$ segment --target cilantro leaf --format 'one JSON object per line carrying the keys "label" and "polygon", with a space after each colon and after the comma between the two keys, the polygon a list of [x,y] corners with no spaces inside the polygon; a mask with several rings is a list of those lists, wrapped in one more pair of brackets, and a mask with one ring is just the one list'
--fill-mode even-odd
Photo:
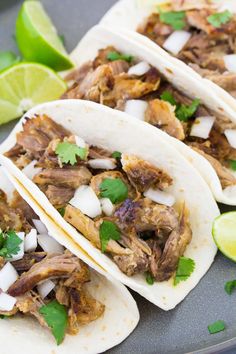
{"label": "cilantro leaf", "polygon": [[162,22],[169,25],[175,30],[180,30],[184,28],[186,24],[186,19],[185,21],[186,16],[184,11],[174,12],[176,11],[164,12],[159,8],[160,20]]}
{"label": "cilantro leaf", "polygon": [[51,328],[53,336],[55,337],[57,344],[57,345],[61,344],[64,338],[68,322],[68,315],[65,306],[61,305],[57,300],[52,301],[46,305],[44,305],[39,309],[39,313],[43,315],[44,319],[50,328]]}
{"label": "cilantro leaf", "polygon": [[200,100],[198,99],[194,99],[190,105],[186,105],[182,104],[177,107],[175,112],[176,116],[180,121],[187,122],[189,118],[191,118],[197,110],[200,103]]}
{"label": "cilantro leaf", "polygon": [[221,27],[221,25],[226,24],[228,22],[229,22],[233,15],[229,10],[225,10],[224,12],[216,13],[211,15],[207,17],[207,21],[213,26],[217,28]]}
{"label": "cilantro leaf", "polygon": [[236,160],[229,160],[229,165],[232,170],[236,171]]}
{"label": "cilantro leaf", "polygon": [[120,231],[117,226],[117,225],[112,222],[108,221],[103,221],[101,225],[100,226],[99,231],[101,246],[101,250],[103,254],[106,250],[107,245],[109,241],[110,240],[114,240],[116,241],[120,239]]}
{"label": "cilantro leaf", "polygon": [[107,55],[107,59],[111,61],[122,60],[129,62],[129,63],[133,61],[134,57],[132,55],[122,54],[119,53],[114,51],[115,52],[109,52]]}
{"label": "cilantro leaf", "polygon": [[63,208],[59,208],[58,211],[61,215],[63,218],[65,214],[65,207]]}
{"label": "cilantro leaf", "polygon": [[146,272],[146,280],[147,284],[152,285],[153,285],[155,280],[154,279],[154,278],[150,272]]}
{"label": "cilantro leaf", "polygon": [[161,97],[160,95],[161,100],[168,102],[172,105],[175,106],[177,106],[177,103],[175,99],[171,93],[172,92],[166,91],[164,91],[161,95]]}
{"label": "cilantro leaf", "polygon": [[4,257],[5,258],[10,258],[13,256],[11,255],[16,255],[20,250],[20,249],[19,245],[23,242],[19,236],[13,231],[9,231],[5,233],[1,233],[0,238],[1,249],[0,250],[0,256]]}
{"label": "cilantro leaf", "polygon": [[77,161],[77,156],[80,157],[81,160],[85,160],[87,155],[87,150],[86,148],[82,148],[78,146],[75,144],[67,142],[63,142],[58,144],[55,151],[59,158],[62,163],[69,163],[72,165],[74,165]]}
{"label": "cilantro leaf", "polygon": [[193,272],[195,268],[195,261],[191,259],[183,256],[179,258],[179,261],[176,273],[174,280],[174,285],[176,285],[180,283],[182,281],[186,281],[190,276]]}
{"label": "cilantro leaf", "polygon": [[2,231],[0,234],[0,249],[3,247],[5,239],[4,237],[4,233]]}
{"label": "cilantro leaf", "polygon": [[220,320],[217,321],[209,325],[208,326],[208,330],[210,334],[214,334],[219,332],[225,330],[226,326],[224,321]]}
{"label": "cilantro leaf", "polygon": [[103,198],[109,198],[113,204],[116,204],[121,202],[128,198],[128,188],[126,184],[119,178],[111,179],[112,178],[107,178],[102,181],[102,182],[99,187],[101,192],[100,195]]}
{"label": "cilantro leaf", "polygon": [[20,57],[13,53],[14,52],[8,51],[4,51],[0,52],[0,71],[1,71],[19,62],[20,61]]}
{"label": "cilantro leaf", "polygon": [[112,154],[112,157],[119,160],[121,159],[122,153],[118,151],[114,151]]}
{"label": "cilantro leaf", "polygon": [[227,294],[231,295],[233,291],[236,287],[236,280],[234,280],[226,282],[224,288]]}

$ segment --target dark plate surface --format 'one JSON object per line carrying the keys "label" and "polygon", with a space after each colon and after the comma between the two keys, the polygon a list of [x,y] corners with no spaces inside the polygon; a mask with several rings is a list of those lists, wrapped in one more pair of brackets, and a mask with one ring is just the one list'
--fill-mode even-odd
{"label": "dark plate surface", "polygon": [[[134,333],[121,345],[108,352],[112,354],[134,353],[161,354],[180,354],[193,352],[202,353],[218,353],[223,352],[229,354],[236,353],[236,293],[229,297],[224,290],[224,282],[236,278],[236,265],[218,254],[214,264],[208,273],[199,284],[176,309],[169,312],[164,312],[134,293],[133,294],[138,304],[141,316],[140,322]],[[80,39],[91,26],[96,24],[101,17],[116,0],[43,0],[44,5],[55,23],[59,33],[65,36],[67,49],[71,51]],[[14,27],[16,15],[22,1],[10,0],[0,0],[0,50],[16,50],[14,39]],[[213,335],[208,334],[207,326],[219,319],[224,320],[227,325],[226,331]],[[5,138],[15,124],[14,123],[0,127],[0,142]],[[223,211],[230,210],[224,206]]]}

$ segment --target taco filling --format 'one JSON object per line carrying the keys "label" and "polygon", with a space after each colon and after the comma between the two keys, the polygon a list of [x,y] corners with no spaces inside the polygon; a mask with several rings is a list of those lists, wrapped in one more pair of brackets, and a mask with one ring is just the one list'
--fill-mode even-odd
{"label": "taco filling", "polygon": [[6,155],[12,159],[16,165],[28,173],[31,165],[31,176],[34,182],[45,194],[53,206],[58,210],[68,223],[72,225],[96,247],[109,256],[117,265],[122,272],[129,276],[138,275],[147,275],[157,281],[165,281],[175,275],[179,262],[192,238],[192,232],[189,221],[189,213],[183,201],[177,203],[171,189],[174,182],[171,176],[165,171],[134,155],[129,155],[116,151],[108,151],[98,146],[88,145],[81,137],[73,135],[46,115],[39,115],[24,122],[22,131],[17,134],[17,143]]}
{"label": "taco filling", "polygon": [[157,7],[157,12],[151,14],[137,30],[141,34],[146,36],[155,42],[160,46],[190,66],[202,76],[214,82],[230,93],[232,96],[236,97],[236,68],[235,64],[236,58],[236,15],[227,10],[223,11],[217,10],[213,4],[205,0],[200,1],[178,0],[173,1],[164,9]]}
{"label": "taco filling", "polygon": [[160,74],[157,69],[151,66],[146,62],[140,62],[130,55],[118,52],[115,47],[109,47],[99,51],[98,55],[93,62],[89,62],[67,75],[67,80],[74,83],[63,96],[63,98],[87,99],[126,112],[153,125],[185,143],[207,159],[215,170],[220,180],[223,189],[236,184],[236,179],[233,174],[233,170],[236,170],[236,125],[227,118],[214,112],[202,104],[199,99],[191,99],[177,89]]}
{"label": "taco filling", "polygon": [[90,272],[88,266],[50,237],[45,226],[24,200],[15,192],[13,199],[9,202],[4,192],[0,190],[0,314],[1,318],[23,315],[32,316],[37,319],[40,325],[51,330],[58,345],[62,342],[66,333],[71,334],[76,334],[82,325],[88,324],[101,316],[105,309],[104,305],[91,296],[85,284],[90,282]]}

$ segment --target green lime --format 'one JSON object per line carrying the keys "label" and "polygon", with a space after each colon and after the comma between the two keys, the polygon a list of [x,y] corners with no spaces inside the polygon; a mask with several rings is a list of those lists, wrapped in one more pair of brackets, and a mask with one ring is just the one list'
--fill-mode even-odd
{"label": "green lime", "polygon": [[236,212],[228,212],[223,214],[216,218],[213,224],[213,229],[212,231],[215,242],[220,251],[227,257],[236,262]]}
{"label": "green lime", "polygon": [[69,69],[73,67],[73,63],[70,59],[57,33],[56,29],[39,1],[25,1],[22,6],[19,12],[16,23],[16,37],[17,43],[22,54],[27,61],[39,62],[51,67],[52,68],[57,71],[61,71]]}
{"label": "green lime", "polygon": [[64,81],[51,69],[41,64],[33,63],[21,63],[12,66],[4,71],[0,74],[0,124],[6,123],[21,116],[25,112],[32,107],[37,104],[45,102],[59,98],[65,91],[67,87]]}
{"label": "green lime", "polygon": [[0,52],[0,71],[2,71],[7,68],[19,62],[20,62],[20,57],[15,55],[13,52],[9,51],[3,51],[5,52]]}

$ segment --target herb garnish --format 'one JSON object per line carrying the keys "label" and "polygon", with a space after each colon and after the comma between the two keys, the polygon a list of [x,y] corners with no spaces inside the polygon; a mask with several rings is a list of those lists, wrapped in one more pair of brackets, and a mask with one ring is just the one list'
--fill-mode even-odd
{"label": "herb garnish", "polygon": [[225,327],[225,322],[221,320],[219,320],[215,322],[208,326],[208,330],[210,334],[214,334],[219,332],[225,330],[226,326]]}
{"label": "herb garnish", "polygon": [[126,184],[119,178],[111,179],[112,178],[107,178],[102,181],[102,182],[99,187],[101,192],[100,195],[103,198],[109,198],[113,204],[116,204],[121,202],[125,200],[128,196],[128,188]]}
{"label": "herb garnish", "polygon": [[86,148],[82,148],[78,146],[75,144],[67,142],[62,142],[57,145],[55,152],[59,157],[60,161],[63,163],[69,163],[72,165],[74,165],[77,161],[77,155],[81,160],[85,160],[87,155],[87,150]]}
{"label": "herb garnish", "polygon": [[44,319],[50,328],[51,328],[53,336],[55,337],[57,344],[57,345],[61,344],[64,338],[68,322],[68,315],[65,306],[61,305],[57,300],[52,301],[46,305],[44,305],[39,309],[39,313],[43,315]]}
{"label": "herb garnish", "polygon": [[118,160],[120,160],[122,155],[122,153],[118,151],[114,151],[112,154],[112,157]]}
{"label": "herb garnish", "polygon": [[221,27],[221,25],[226,24],[228,22],[229,22],[233,15],[229,10],[225,10],[224,12],[216,13],[211,15],[207,17],[207,21],[213,26],[217,28]]}
{"label": "herb garnish", "polygon": [[109,52],[107,55],[107,59],[111,61],[122,60],[127,61],[129,63],[133,61],[134,57],[132,55],[122,54],[119,53],[114,51],[115,52]]}
{"label": "herb garnish", "polygon": [[236,280],[233,280],[226,282],[224,288],[227,294],[231,295],[234,289],[236,289]]}
{"label": "herb garnish", "polygon": [[0,71],[1,71],[19,62],[20,62],[20,57],[13,53],[14,52],[8,51],[3,51],[5,52],[0,52]]}
{"label": "herb garnish", "polygon": [[61,215],[63,218],[65,214],[65,207],[63,208],[59,208],[58,211]]}
{"label": "herb garnish", "polygon": [[190,276],[193,272],[195,268],[195,263],[193,259],[187,258],[183,256],[179,258],[178,267],[177,266],[176,274],[174,280],[174,285],[176,285],[180,283],[182,281],[186,281]]}
{"label": "herb garnish", "polygon": [[160,95],[161,100],[168,102],[172,105],[175,106],[177,106],[177,103],[175,99],[171,93],[172,92],[166,91],[164,91],[161,95],[161,97]]}
{"label": "herb garnish", "polygon": [[110,240],[114,240],[116,241],[120,239],[120,231],[117,226],[117,225],[112,222],[104,220],[100,226],[99,232],[101,245],[101,251],[104,253],[106,250],[107,245]]}
{"label": "herb garnish", "polygon": [[164,12],[159,8],[158,9],[160,16],[160,21],[171,26],[174,30],[181,30],[185,27],[186,23],[187,22],[185,20],[186,16],[184,11],[174,12],[176,11]]}
{"label": "herb garnish", "polygon": [[154,278],[150,272],[146,272],[146,280],[147,284],[152,285],[153,285],[155,280],[154,279]]}
{"label": "herb garnish", "polygon": [[2,231],[0,234],[0,256],[6,258],[12,258],[13,255],[17,255],[20,250],[20,249],[19,245],[23,242],[21,238],[13,231],[8,231],[4,233]]}
{"label": "herb garnish", "polygon": [[236,171],[236,160],[229,160],[229,165],[232,170]]}

